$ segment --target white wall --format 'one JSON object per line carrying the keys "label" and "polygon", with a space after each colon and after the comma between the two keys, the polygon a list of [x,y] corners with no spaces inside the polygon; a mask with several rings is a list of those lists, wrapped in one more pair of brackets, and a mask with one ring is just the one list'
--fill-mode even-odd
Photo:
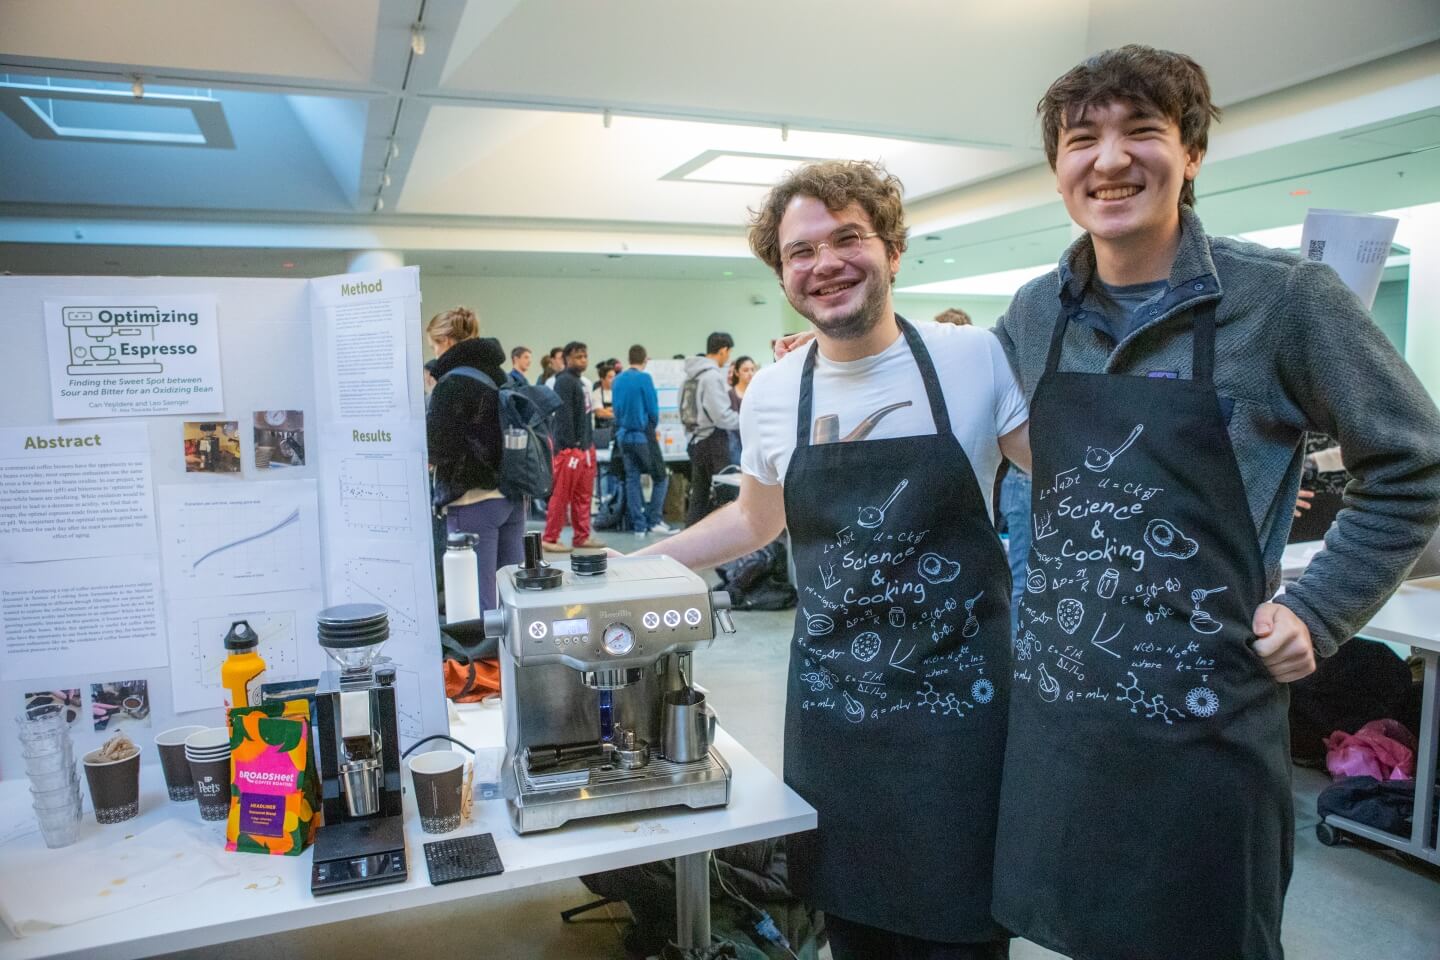
{"label": "white wall", "polygon": [[[783,298],[777,286],[766,281],[720,281],[450,277],[431,274],[421,277],[423,320],[457,305],[469,306],[480,316],[481,335],[497,337],[507,351],[520,343],[539,353],[574,339],[588,343],[591,365],[610,356],[624,360],[630,344],[642,343],[653,358],[703,352],[706,336],[713,331],[728,331],[736,341],[735,353],[770,358],[770,340],[784,332]],[[751,295],[763,296],[764,304],[752,304]],[[538,375],[538,367],[531,369],[531,379]]]}

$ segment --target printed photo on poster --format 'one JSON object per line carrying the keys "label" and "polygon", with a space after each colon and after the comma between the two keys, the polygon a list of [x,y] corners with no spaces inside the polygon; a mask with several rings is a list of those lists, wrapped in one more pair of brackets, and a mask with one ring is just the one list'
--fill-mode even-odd
{"label": "printed photo on poster", "polygon": [[269,410],[254,412],[254,452],[256,469],[261,470],[305,465],[304,413],[297,410]]}
{"label": "printed photo on poster", "polygon": [[92,719],[94,731],[112,733],[133,728],[150,726],[150,701],[147,682],[142,679],[129,679],[91,684]]}
{"label": "printed photo on poster", "polygon": [[22,714],[29,718],[36,718],[52,712],[63,711],[67,723],[74,724],[82,713],[81,689],[77,687],[24,693],[23,697]]}
{"label": "printed photo on poster", "polygon": [[201,421],[184,423],[184,452],[186,473],[239,474],[241,470],[241,453],[238,421]]}

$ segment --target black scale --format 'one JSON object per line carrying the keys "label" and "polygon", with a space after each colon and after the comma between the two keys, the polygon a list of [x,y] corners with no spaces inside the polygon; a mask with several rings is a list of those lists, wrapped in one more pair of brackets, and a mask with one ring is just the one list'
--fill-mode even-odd
{"label": "black scale", "polygon": [[487,833],[424,843],[425,856],[431,884],[436,886],[458,881],[501,874],[504,868],[491,834]]}

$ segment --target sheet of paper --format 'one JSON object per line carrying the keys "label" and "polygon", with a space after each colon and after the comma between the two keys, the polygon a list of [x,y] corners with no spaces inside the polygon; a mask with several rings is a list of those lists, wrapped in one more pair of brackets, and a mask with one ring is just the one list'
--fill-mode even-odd
{"label": "sheet of paper", "polygon": [[223,597],[301,589],[320,590],[322,581],[316,481],[308,479],[230,484],[186,484],[162,485],[158,488],[163,566],[167,598]]}
{"label": "sheet of paper", "polygon": [[234,621],[245,620],[260,638],[257,651],[265,662],[264,683],[316,676],[333,666],[318,645],[315,633],[316,615],[323,604],[320,590],[197,599],[170,599],[166,605],[171,679],[174,708],[177,713],[220,707],[222,701],[221,666],[227,654],[222,642]]}
{"label": "sheet of paper", "polygon": [[1330,265],[1370,310],[1373,305],[1384,268],[1399,221],[1393,218],[1335,210],[1313,209],[1308,212],[1302,231],[1301,254],[1308,259]]}
{"label": "sheet of paper", "polygon": [[418,272],[413,267],[397,270],[319,278],[311,281],[318,389],[322,392],[322,417],[327,421],[394,421],[412,417],[423,420],[423,409],[415,409],[409,396],[409,367],[412,359],[407,332],[412,312],[418,319]]}
{"label": "sheet of paper", "polygon": [[321,463],[323,490],[331,511],[331,532],[393,540],[415,541],[417,528],[423,532],[429,522],[429,491],[423,452],[423,441],[407,425],[388,428],[358,429],[334,428],[326,432],[326,455]]}
{"label": "sheet of paper", "polygon": [[40,561],[154,552],[156,541],[149,437],[144,424],[125,423],[67,427],[0,428],[0,561]]}
{"label": "sheet of paper", "polygon": [[165,665],[167,656],[160,600],[160,570],[154,554],[117,557],[0,565],[0,675],[8,681],[65,674],[123,673]]}
{"label": "sheet of paper", "polygon": [[388,608],[390,637],[382,653],[396,664],[402,741],[408,744],[423,731],[445,723],[444,697],[422,697],[421,688],[443,690],[437,647],[438,625],[434,607],[433,560],[427,569],[414,544],[343,538],[328,543],[327,603],[378,603]]}
{"label": "sheet of paper", "polygon": [[190,413],[218,413],[224,409],[215,298],[198,296],[88,297],[46,299],[44,306],[53,413],[56,419],[95,418]]}

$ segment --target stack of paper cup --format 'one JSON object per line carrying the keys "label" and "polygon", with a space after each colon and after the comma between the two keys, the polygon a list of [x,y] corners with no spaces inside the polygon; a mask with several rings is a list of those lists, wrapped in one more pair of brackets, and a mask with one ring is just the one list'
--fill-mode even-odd
{"label": "stack of paper cup", "polygon": [[230,732],[224,727],[200,729],[185,739],[185,754],[189,764],[202,819],[207,820],[222,820],[228,817],[231,797],[230,782]]}
{"label": "stack of paper cup", "polygon": [[36,715],[23,715],[16,720],[26,771],[29,778],[33,805],[47,848],[63,847],[76,842],[81,815],[81,796],[70,733],[63,711],[52,710]]}

